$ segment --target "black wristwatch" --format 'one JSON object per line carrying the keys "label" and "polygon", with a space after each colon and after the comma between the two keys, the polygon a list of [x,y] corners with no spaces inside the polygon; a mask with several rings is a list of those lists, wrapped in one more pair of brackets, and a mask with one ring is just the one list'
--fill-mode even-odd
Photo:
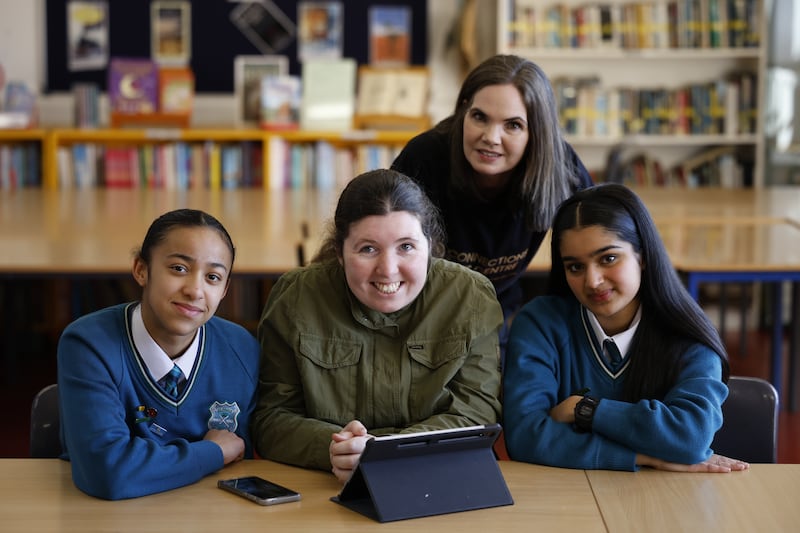
{"label": "black wristwatch", "polygon": [[576,405],[574,410],[575,424],[576,429],[580,432],[591,432],[594,415],[600,400],[589,396],[584,396]]}

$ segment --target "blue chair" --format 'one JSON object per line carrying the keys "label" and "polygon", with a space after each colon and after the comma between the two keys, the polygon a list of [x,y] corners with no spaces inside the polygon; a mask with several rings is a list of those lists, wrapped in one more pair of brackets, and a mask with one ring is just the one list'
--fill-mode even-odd
{"label": "blue chair", "polygon": [[777,463],[777,440],[779,401],[775,387],[768,381],[760,378],[737,376],[731,376],[728,382],[729,395],[722,407],[724,421],[722,426],[716,434],[711,447],[715,453],[753,463]]}
{"label": "blue chair", "polygon": [[34,398],[31,409],[30,448],[30,457],[35,458],[58,458],[62,452],[60,437],[60,422],[58,392],[58,384],[51,384],[39,391]]}

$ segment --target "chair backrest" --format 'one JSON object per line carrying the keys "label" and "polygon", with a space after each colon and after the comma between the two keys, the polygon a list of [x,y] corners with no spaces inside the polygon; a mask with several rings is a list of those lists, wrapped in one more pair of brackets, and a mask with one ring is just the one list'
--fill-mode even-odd
{"label": "chair backrest", "polygon": [[34,458],[58,458],[62,451],[60,439],[60,422],[58,392],[58,384],[51,384],[39,391],[34,398],[31,409],[30,456]]}
{"label": "chair backrest", "polygon": [[728,382],[729,395],[722,407],[724,424],[716,434],[712,444],[712,450],[719,454],[753,463],[777,463],[777,439],[779,400],[776,390],[770,382],[760,378],[737,376],[731,376]]}

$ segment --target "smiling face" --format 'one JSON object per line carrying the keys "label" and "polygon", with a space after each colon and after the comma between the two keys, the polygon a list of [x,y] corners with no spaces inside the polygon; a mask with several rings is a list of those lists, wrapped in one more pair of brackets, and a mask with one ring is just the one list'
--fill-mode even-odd
{"label": "smiling face", "polygon": [[501,189],[507,184],[512,172],[522,159],[528,143],[529,135],[526,109],[519,91],[511,84],[487,86],[476,92],[471,105],[464,118],[463,135],[463,146],[465,157],[478,176],[478,188],[485,190],[494,190]]}
{"label": "smiling face", "polygon": [[418,218],[407,211],[396,211],[385,215],[368,216],[350,225],[349,233],[343,244],[341,260],[349,288],[361,303],[374,310],[385,313],[392,313],[405,307],[417,297],[425,284],[430,253],[428,241],[424,235]]}
{"label": "smiling face", "polygon": [[620,239],[617,235],[599,226],[589,226],[581,228],[566,230],[561,234],[560,249],[568,285],[580,303],[594,313],[606,334],[614,335],[627,329],[635,316],[639,306],[638,292],[641,284],[642,266],[640,255],[633,250],[630,243]]}
{"label": "smiling face", "polygon": [[217,230],[207,227],[177,227],[166,233],[164,239],[151,249],[149,266],[139,256],[135,259],[133,267],[134,278],[143,289],[141,304],[143,321],[149,334],[170,357],[177,357],[189,346],[198,328],[212,317],[226,292],[233,258],[230,249]]}

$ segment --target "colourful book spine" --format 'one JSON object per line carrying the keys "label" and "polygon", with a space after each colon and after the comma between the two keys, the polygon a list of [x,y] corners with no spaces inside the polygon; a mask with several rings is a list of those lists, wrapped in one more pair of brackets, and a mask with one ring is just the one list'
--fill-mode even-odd
{"label": "colourful book spine", "polygon": [[208,163],[209,181],[208,185],[211,190],[219,190],[222,185],[221,156],[221,149],[218,143],[210,142],[206,145],[208,152]]}

